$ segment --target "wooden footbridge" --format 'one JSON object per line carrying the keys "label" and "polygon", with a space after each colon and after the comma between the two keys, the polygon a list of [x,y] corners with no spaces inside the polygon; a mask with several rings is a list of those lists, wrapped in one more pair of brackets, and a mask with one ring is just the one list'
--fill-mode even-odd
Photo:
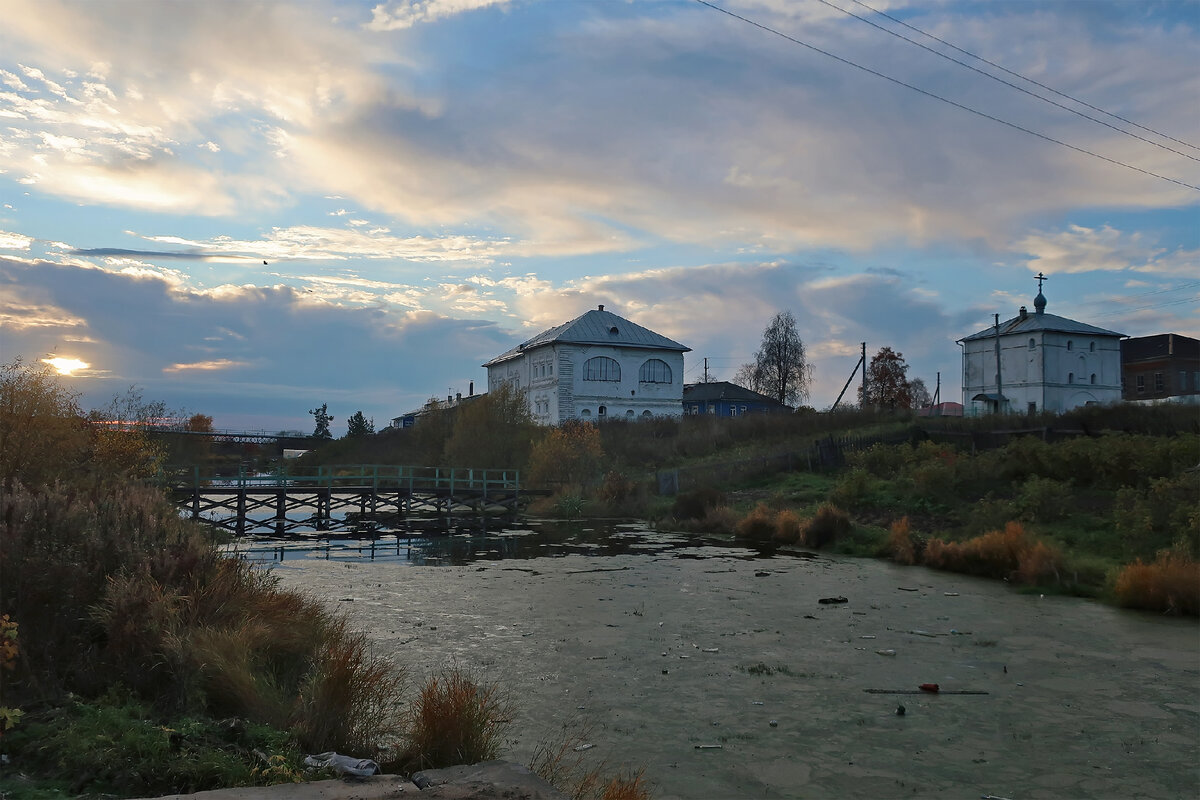
{"label": "wooden footbridge", "polygon": [[312,468],[283,468],[271,474],[240,473],[225,476],[197,467],[164,470],[163,479],[174,502],[190,516],[239,535],[265,535],[285,537],[302,533],[335,534],[405,533],[421,526],[452,527],[457,519],[516,514],[521,494],[518,471],[372,465],[326,465]]}

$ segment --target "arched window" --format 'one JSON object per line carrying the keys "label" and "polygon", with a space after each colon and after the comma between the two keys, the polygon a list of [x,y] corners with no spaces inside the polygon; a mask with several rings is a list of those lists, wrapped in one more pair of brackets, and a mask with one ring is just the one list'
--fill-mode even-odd
{"label": "arched window", "polygon": [[1031,337],[1028,341],[1028,350],[1036,350],[1036,339]]}
{"label": "arched window", "polygon": [[602,405],[598,407],[597,414],[598,417],[606,417],[607,413],[607,407]]}
{"label": "arched window", "polygon": [[615,360],[608,357],[599,356],[587,360],[584,365],[584,371],[583,380],[588,381],[606,381],[619,382],[621,378],[620,364]]}
{"label": "arched window", "polygon": [[586,420],[591,418],[591,411],[588,409],[583,409],[580,413],[580,418]]}
{"label": "arched window", "polygon": [[1093,341],[1089,343],[1089,351],[1094,353],[1096,349],[1096,345],[1094,341]]}
{"label": "arched window", "polygon": [[1073,384],[1074,380],[1074,374],[1069,372],[1068,377],[1068,382],[1069,384]]}
{"label": "arched window", "polygon": [[1090,376],[1090,383],[1094,385],[1096,382],[1096,375],[1097,374],[1093,373]]}
{"label": "arched window", "polygon": [[1068,339],[1067,346],[1067,350],[1072,352],[1073,348],[1073,341],[1069,340]]}
{"label": "arched window", "polygon": [[625,416],[628,421],[633,421],[635,418],[635,412],[631,409],[627,410]]}
{"label": "arched window", "polygon": [[[641,415],[642,420],[649,420],[652,416],[652,412],[648,410],[644,410]],[[696,409],[694,405],[692,408],[692,414],[696,413]]]}
{"label": "arched window", "polygon": [[667,363],[660,359],[649,359],[641,366],[639,374],[639,381],[643,383],[664,383],[668,384],[672,382],[672,372],[670,367]]}

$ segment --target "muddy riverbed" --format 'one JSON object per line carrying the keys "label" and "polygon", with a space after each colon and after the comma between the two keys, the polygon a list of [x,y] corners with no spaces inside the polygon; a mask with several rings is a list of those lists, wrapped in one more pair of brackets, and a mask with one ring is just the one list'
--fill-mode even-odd
{"label": "muddy riverbed", "polygon": [[[1021,594],[1000,583],[875,561],[764,552],[626,526],[584,525],[563,529],[537,524],[496,536],[366,548],[296,551],[255,544],[252,557],[270,563],[285,586],[303,588],[337,606],[417,678],[452,662],[504,687],[518,705],[506,757],[521,761],[565,724],[591,726],[586,754],[614,765],[644,766],[657,798],[896,798],[902,797],[1105,798],[1176,798],[1197,796],[1200,784],[1200,630],[1195,622],[1119,610],[1086,600]],[[937,695],[918,691],[925,683],[939,684]]]}

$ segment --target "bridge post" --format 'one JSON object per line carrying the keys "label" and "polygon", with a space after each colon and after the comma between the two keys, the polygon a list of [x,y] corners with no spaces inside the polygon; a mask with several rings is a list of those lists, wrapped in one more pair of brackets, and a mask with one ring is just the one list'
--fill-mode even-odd
{"label": "bridge post", "polygon": [[236,533],[239,537],[245,535],[246,527],[246,499],[247,488],[245,484],[239,481],[237,500],[237,506]]}
{"label": "bridge post", "polygon": [[286,484],[276,490],[276,501],[275,532],[277,536],[281,537],[285,535],[286,529],[286,524],[287,491]]}

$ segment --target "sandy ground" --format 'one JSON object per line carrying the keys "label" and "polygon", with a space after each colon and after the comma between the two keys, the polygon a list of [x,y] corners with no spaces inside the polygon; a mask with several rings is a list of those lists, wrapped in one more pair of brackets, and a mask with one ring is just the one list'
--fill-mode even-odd
{"label": "sandy ground", "polygon": [[[451,567],[296,557],[274,568],[285,585],[307,589],[347,613],[417,678],[453,661],[506,688],[519,707],[504,757],[524,762],[540,739],[553,737],[564,723],[592,725],[590,754],[616,765],[644,766],[658,798],[886,798],[911,797],[1096,798],[1181,798],[1200,794],[1200,629],[1195,622],[1133,613],[1078,599],[1021,594],[1000,583],[868,560],[781,556],[765,559],[742,549],[701,546],[664,551],[652,543],[662,535],[632,532],[627,553],[499,560]],[[913,690],[923,683],[988,694],[872,694],[864,689]],[[845,604],[821,605],[818,599],[844,595]]]}

